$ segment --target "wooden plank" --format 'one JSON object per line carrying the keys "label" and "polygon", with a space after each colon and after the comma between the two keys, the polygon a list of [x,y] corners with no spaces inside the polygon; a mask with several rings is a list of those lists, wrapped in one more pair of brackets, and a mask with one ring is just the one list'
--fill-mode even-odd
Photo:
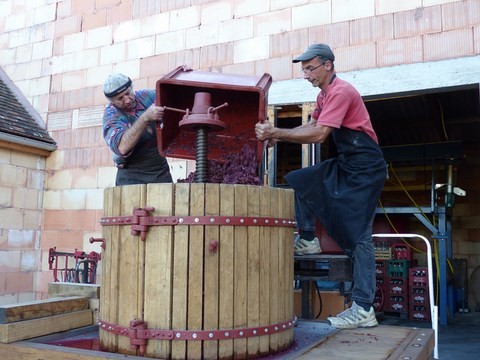
{"label": "wooden plank", "polygon": [[[259,233],[259,259],[260,257],[259,270],[259,321],[261,326],[270,325],[270,283],[270,264],[269,260],[272,254],[270,253],[271,233],[271,226],[261,226]],[[260,215],[267,217],[271,216],[270,201],[272,189],[266,186],[261,188],[260,197]],[[262,336],[260,339],[259,349],[261,354],[268,354],[270,347],[270,336]]]}
{"label": "wooden plank", "polygon": [[[234,266],[234,226],[220,226],[220,233],[219,251],[220,255],[219,262],[220,269],[219,280],[220,284],[219,303],[219,329],[232,329],[234,326],[234,274],[233,270]],[[234,215],[234,186],[227,184],[220,184],[220,196],[221,200],[220,209],[221,216],[230,216]],[[218,356],[222,359],[233,358],[233,340],[220,340]]]}
{"label": "wooden plank", "polygon": [[[119,226],[106,226],[102,228],[102,233],[105,240],[105,248],[102,254],[102,286],[103,290],[100,299],[100,318],[107,322],[114,323],[118,320],[117,317],[118,310],[117,306],[118,292],[118,288],[116,283],[119,264],[118,259],[120,228]],[[104,190],[104,200],[103,215],[107,217],[120,215],[120,208],[121,202],[116,200],[121,198],[121,187],[113,187]],[[101,346],[107,351],[116,352],[118,348],[118,336],[105,331],[99,331],[99,337]]]}
{"label": "wooden plank", "polygon": [[[248,328],[257,327],[260,325],[259,317],[260,319],[259,299],[260,289],[260,259],[259,255],[260,249],[260,226],[247,226],[248,243],[247,252],[247,306],[248,310],[247,319],[247,324]],[[248,217],[260,216],[260,191],[263,187],[255,186],[247,186]],[[247,355],[255,355],[259,352],[260,346],[260,337],[247,338]]]}
{"label": "wooden plank", "polygon": [[13,323],[0,325],[0,342],[5,343],[9,343],[60,332],[88,325],[92,325],[92,310],[81,310],[73,312],[36,319],[21,321]]}
{"label": "wooden plank", "polygon": [[435,344],[434,329],[422,329],[414,328],[396,349],[389,359],[394,360],[402,360],[406,359],[417,360],[431,360]]}
{"label": "wooden plank", "polygon": [[[309,360],[314,359],[333,358],[341,360],[362,360],[366,358],[370,360],[385,360],[395,353],[398,348],[404,349],[409,347],[412,331],[416,334],[418,329],[395,326],[378,326],[374,328],[362,328],[351,330],[342,330],[335,333],[319,345],[300,356],[295,359]],[[422,329],[426,335],[424,337],[433,337],[433,331],[430,329]],[[397,356],[393,359],[403,359],[403,350],[398,351],[402,356]],[[425,347],[428,351],[430,339],[425,340]],[[427,357],[417,359],[424,360],[430,359]]]}
{"label": "wooden plank", "polygon": [[[218,298],[219,294],[219,249],[218,245],[219,239],[219,226],[210,225],[205,227],[205,237],[204,252],[205,256],[204,273],[204,322],[203,329],[207,330],[214,329],[218,329],[219,320],[218,307],[219,302]],[[220,215],[220,189],[219,184],[211,184],[207,183],[205,186],[206,199],[205,197],[205,215]],[[218,341],[213,340],[211,341],[205,341],[203,345],[203,357],[207,359],[213,359],[217,358],[218,348]],[[217,249],[214,251],[209,251],[210,241],[217,241]]]}
{"label": "wooden plank", "polygon": [[26,341],[21,341],[9,344],[4,344],[0,343],[0,359],[11,360],[9,359],[22,360],[42,359],[55,360],[98,360],[113,359],[130,360],[128,359],[144,360],[144,357],[131,356],[105,352],[95,351],[57,346],[30,342]]}
{"label": "wooden plank", "polygon": [[[293,313],[293,267],[290,265],[293,260],[293,228],[282,228],[279,232],[278,243],[279,241],[279,280],[278,284],[279,298],[279,313],[280,321],[286,321],[292,319]],[[280,193],[278,199],[279,217],[284,218],[291,214],[291,206],[293,205],[289,200],[286,191],[283,189],[279,189]],[[285,348],[289,346],[293,337],[293,329],[281,332],[279,339],[279,348]],[[290,295],[292,300],[290,301]]]}
{"label": "wooden plank", "polygon": [[[248,238],[246,226],[235,226],[234,233],[234,310],[234,328],[245,328],[247,324],[247,260]],[[235,199],[234,203],[235,211],[235,216],[248,216],[248,197],[247,186],[243,185],[233,185],[235,190]],[[245,358],[247,353],[247,344],[246,339],[234,339],[234,353],[236,358]]]}
{"label": "wooden plank", "polygon": [[[149,228],[145,244],[145,291],[144,316],[149,328],[156,328],[167,329],[171,328],[172,314],[172,270],[173,254],[172,250],[173,242],[173,226],[153,226]],[[155,208],[152,216],[172,216],[173,210],[174,184],[151,184],[147,185],[147,204]],[[167,340],[156,340],[152,341],[148,341],[145,356],[159,358],[169,358],[171,351],[171,341]]]}
{"label": "wooden plank", "polygon": [[48,285],[48,296],[51,298],[58,297],[62,297],[77,296],[86,297],[94,299],[100,299],[100,290],[101,286],[98,284],[67,283],[65,282],[50,282]]}
{"label": "wooden plank", "polygon": [[[280,275],[284,270],[279,267],[279,241],[280,231],[279,227],[273,227],[270,231],[272,240],[270,246],[270,279],[269,285],[270,301],[270,323],[272,324],[280,322],[279,305],[279,295],[280,295],[278,286]],[[279,203],[280,189],[276,188],[271,190],[270,205],[272,217],[278,217],[280,212]],[[280,335],[279,333],[270,335],[270,348],[273,353],[279,350],[279,346],[278,346]]]}
{"label": "wooden plank", "polygon": [[[112,279],[118,290],[118,297],[116,300],[118,308],[118,318],[112,323],[124,326],[129,326],[130,322],[135,319],[142,319],[144,286],[143,278],[144,268],[144,243],[140,238],[140,236],[132,235],[130,226],[120,226],[120,237],[115,241],[118,247],[118,266],[116,274],[112,272]],[[115,200],[121,202],[120,211],[122,215],[128,215],[132,214],[135,207],[142,208],[145,206],[146,194],[146,185],[130,185],[126,186],[121,186],[121,198]],[[118,336],[118,352],[123,354],[138,355],[137,350],[131,348],[129,338],[125,336]]]}
{"label": "wooden plank", "polygon": [[[286,295],[285,304],[285,314],[286,320],[293,318],[294,314],[294,258],[293,254],[294,242],[294,227],[285,227],[280,230],[282,234],[282,238],[285,239],[285,248],[284,252],[286,268],[285,277],[286,288],[285,297]],[[283,189],[284,198],[285,200],[283,209],[281,215],[281,217],[294,220],[294,191],[290,189]],[[285,332],[286,336],[285,345],[288,346],[294,341],[294,329],[292,328]]]}
{"label": "wooden plank", "polygon": [[[190,233],[189,256],[188,281],[188,330],[198,330],[202,329],[203,321],[203,292],[204,258],[203,254],[204,248],[204,226],[190,226]],[[205,209],[205,183],[191,183],[190,211],[190,215],[198,215],[203,216]],[[198,341],[189,341],[187,344],[187,358],[193,360],[202,358],[202,342]]]}
{"label": "wooden plank", "polygon": [[52,298],[48,299],[0,306],[0,324],[4,324],[27,320],[40,318],[75,311],[84,310],[89,308],[88,298],[75,296],[75,297]]}
{"label": "wooden plank", "polygon": [[[172,329],[181,330],[187,329],[188,269],[189,233],[189,226],[174,226],[174,232],[173,255],[174,259],[173,264],[173,285],[172,294],[173,298],[172,305]],[[190,183],[179,183],[175,185],[175,198],[174,215],[179,216],[185,216],[189,215],[190,191]],[[186,341],[179,341],[172,341],[172,359],[181,359],[186,358]]]}

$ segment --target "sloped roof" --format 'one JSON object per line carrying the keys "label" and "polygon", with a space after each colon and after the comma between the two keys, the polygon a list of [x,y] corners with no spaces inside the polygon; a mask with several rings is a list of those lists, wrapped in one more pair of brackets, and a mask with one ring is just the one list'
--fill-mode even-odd
{"label": "sloped roof", "polygon": [[54,140],[48,133],[40,116],[0,67],[0,140],[3,140],[31,147],[36,147],[52,151],[56,149],[56,144]]}

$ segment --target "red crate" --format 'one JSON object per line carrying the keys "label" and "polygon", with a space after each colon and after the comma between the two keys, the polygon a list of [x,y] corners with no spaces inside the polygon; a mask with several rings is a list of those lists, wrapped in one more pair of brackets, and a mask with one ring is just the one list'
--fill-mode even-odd
{"label": "red crate", "polygon": [[376,260],[375,262],[375,266],[376,276],[378,277],[382,277],[386,276],[387,270],[387,261],[389,260]]}
{"label": "red crate", "polygon": [[409,314],[409,318],[410,320],[421,321],[430,322],[431,320],[431,314],[430,310],[428,306],[411,305],[410,308]]}
{"label": "red crate", "polygon": [[378,291],[378,289],[375,295],[373,303],[373,306],[375,310],[375,311],[379,311],[383,310],[385,303],[385,296],[384,292]]}
{"label": "red crate", "polygon": [[400,295],[389,294],[386,298],[384,309],[387,312],[404,313],[408,313],[409,310],[408,305],[408,294]]}
{"label": "red crate", "polygon": [[429,306],[430,303],[428,293],[410,293],[409,297],[410,305],[411,306]]}
{"label": "red crate", "polygon": [[385,293],[387,286],[387,284],[385,278],[381,277],[377,277],[376,279],[376,283],[377,287],[380,287]]}
{"label": "red crate", "polygon": [[417,288],[428,288],[428,269],[425,267],[411,267],[409,270],[409,285],[410,289]]}
{"label": "red crate", "polygon": [[387,292],[390,294],[407,294],[408,292],[408,283],[407,279],[403,278],[388,278],[387,285]]}
{"label": "red crate", "polygon": [[392,246],[392,259],[403,260],[410,260],[410,262],[413,258],[413,252],[412,248],[408,243],[404,242],[401,242],[397,243],[393,243]]}

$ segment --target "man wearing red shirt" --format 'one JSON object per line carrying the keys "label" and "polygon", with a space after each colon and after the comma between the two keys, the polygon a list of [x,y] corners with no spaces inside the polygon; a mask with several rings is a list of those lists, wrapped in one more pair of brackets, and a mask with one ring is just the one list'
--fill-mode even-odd
{"label": "man wearing red shirt", "polygon": [[316,107],[309,122],[292,129],[278,128],[267,122],[256,124],[256,135],[259,140],[268,140],[270,147],[279,141],[284,141],[303,144],[322,143],[331,135],[337,148],[338,156],[326,160],[319,164],[290,172],[284,177],[295,191],[295,216],[299,232],[294,244],[295,255],[317,254],[321,252],[319,241],[315,234],[315,222],[317,217],[329,234],[353,261],[354,267],[354,285],[352,291],[352,306],[336,316],[327,318],[333,327],[342,328],[372,327],[378,325],[372,305],[376,289],[375,268],[375,257],[372,239],[372,226],[375,215],[377,201],[381,193],[386,177],[386,164],[375,133],[372,126],[368,112],[358,91],[350,84],[336,76],[334,65],[335,56],[329,46],[324,44],[313,44],[304,53],[293,60],[294,63],[301,62],[304,78],[321,90],[317,98]]}

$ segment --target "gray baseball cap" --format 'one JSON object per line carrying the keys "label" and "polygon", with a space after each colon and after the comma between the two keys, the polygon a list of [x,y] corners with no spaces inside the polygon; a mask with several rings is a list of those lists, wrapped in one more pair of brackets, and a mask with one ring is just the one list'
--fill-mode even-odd
{"label": "gray baseball cap", "polygon": [[293,60],[292,62],[295,63],[302,61],[307,61],[312,59],[317,56],[320,56],[329,60],[332,62],[336,59],[331,49],[328,45],[320,43],[318,44],[313,44],[302,54]]}
{"label": "gray baseball cap", "polygon": [[124,91],[131,86],[132,80],[128,77],[119,73],[115,73],[108,76],[104,83],[103,90],[106,97],[110,98],[115,96],[119,94]]}

